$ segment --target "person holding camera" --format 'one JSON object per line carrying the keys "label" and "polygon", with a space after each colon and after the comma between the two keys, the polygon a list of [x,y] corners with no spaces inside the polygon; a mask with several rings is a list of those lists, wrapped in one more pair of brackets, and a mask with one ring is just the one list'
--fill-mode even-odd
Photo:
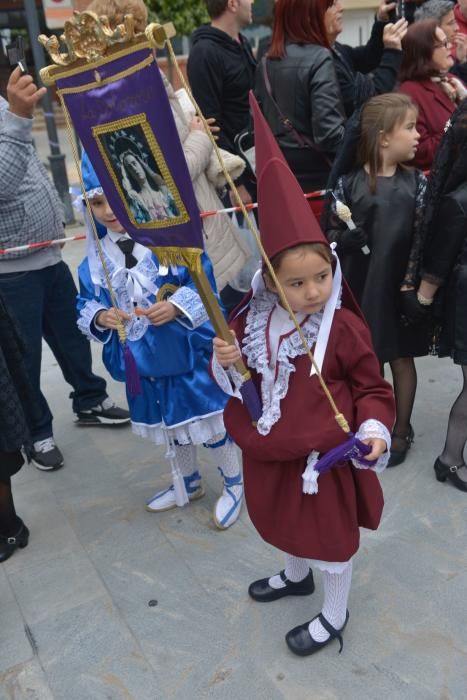
{"label": "person holding camera", "polygon": [[[64,458],[53,438],[52,422],[53,416],[41,389],[41,362],[43,337],[52,350],[66,380],[72,387],[73,408],[79,426],[129,424],[129,413],[112,402],[106,393],[106,381],[92,373],[92,361],[89,343],[77,329],[75,303],[77,290],[68,266],[62,260],[59,246],[37,247],[0,255],[0,290],[18,326],[26,345],[25,362],[41,415],[30,425],[33,445],[29,455],[35,467],[44,471],[53,471],[63,466]],[[61,202],[32,144],[33,111],[45,92],[45,88],[37,88],[31,75],[24,74],[18,65],[11,74],[7,87],[8,102],[0,96],[0,248],[39,243],[64,237],[63,211]]]}

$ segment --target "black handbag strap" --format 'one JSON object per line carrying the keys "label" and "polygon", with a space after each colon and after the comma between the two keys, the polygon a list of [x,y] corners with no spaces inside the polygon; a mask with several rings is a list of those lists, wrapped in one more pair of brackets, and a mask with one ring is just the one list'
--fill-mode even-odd
{"label": "black handbag strap", "polygon": [[321,156],[328,160],[326,155],[320,151],[311,139],[297,131],[291,121],[281,110],[273,95],[272,89],[267,68],[267,56],[263,56],[261,60],[262,72],[266,91],[279,116],[280,122],[285,129],[301,147],[307,146],[320,153]]}

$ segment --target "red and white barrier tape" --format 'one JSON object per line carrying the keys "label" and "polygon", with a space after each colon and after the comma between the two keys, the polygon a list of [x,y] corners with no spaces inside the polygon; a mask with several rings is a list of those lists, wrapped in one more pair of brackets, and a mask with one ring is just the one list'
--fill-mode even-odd
{"label": "red and white barrier tape", "polygon": [[[86,235],[80,234],[79,235],[35,243],[2,249],[0,249],[0,255],[4,254],[13,253],[59,245],[74,241],[82,240],[86,240]],[[226,208],[219,210],[213,210],[201,212],[200,215],[202,219],[223,214],[227,214],[241,211],[241,207],[235,206],[233,207]],[[303,195],[308,199],[318,199],[325,196],[327,190],[320,190]],[[258,208],[258,203],[245,204],[245,207],[249,211]]]}

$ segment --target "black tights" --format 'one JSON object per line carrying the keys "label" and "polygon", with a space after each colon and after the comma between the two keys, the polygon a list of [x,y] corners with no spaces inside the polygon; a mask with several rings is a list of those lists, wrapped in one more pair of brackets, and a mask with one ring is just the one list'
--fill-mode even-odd
{"label": "black tights", "polygon": [[463,386],[461,391],[454,403],[451,409],[449,417],[446,441],[443,452],[440,458],[444,464],[461,466],[464,462],[463,455],[465,445],[467,441],[467,366],[462,366],[463,380]]}
{"label": "black tights", "polygon": [[409,435],[411,417],[414,403],[417,385],[417,376],[414,359],[412,358],[399,358],[389,363],[393,379],[393,383],[396,407],[396,421],[394,427],[394,435],[400,437],[405,437]]}
{"label": "black tights", "polygon": [[16,513],[11,488],[11,480],[8,476],[6,480],[0,480],[0,535],[4,537],[14,536],[18,531],[21,522]]}

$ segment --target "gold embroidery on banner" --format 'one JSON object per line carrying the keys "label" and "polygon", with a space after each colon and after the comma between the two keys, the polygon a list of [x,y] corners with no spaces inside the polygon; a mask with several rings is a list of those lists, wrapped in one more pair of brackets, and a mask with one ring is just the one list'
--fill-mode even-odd
{"label": "gold embroidery on banner", "polygon": [[[173,227],[190,221],[190,218],[171,174],[159,145],[144,112],[140,114],[93,127],[92,132],[104,161],[129,218],[133,225],[140,229],[153,229]],[[114,166],[100,137],[127,129],[138,125],[142,130],[152,156],[160,172],[160,175],[173,199],[179,215],[169,216],[159,220],[153,220],[141,223],[136,221],[134,214],[129,205],[129,201],[123,190]],[[122,134],[121,138],[129,141],[131,137]]]}
{"label": "gold embroidery on banner", "polygon": [[158,302],[167,300],[180,288],[176,285],[171,283],[165,283],[158,291],[156,297]]}
{"label": "gold embroidery on banner", "polygon": [[[143,60],[136,64],[122,71],[104,79],[100,78],[100,75],[96,70],[94,74],[95,82],[88,83],[77,87],[63,88],[58,91],[63,95],[75,94],[94,89],[122,79],[135,73],[154,63],[154,56],[151,54]],[[96,77],[99,76],[100,80]]]}
{"label": "gold embroidery on banner", "polygon": [[113,61],[145,49],[146,48],[152,51],[152,47],[144,35],[138,35],[137,39],[127,46],[116,45],[107,51],[105,56],[100,57],[91,63],[83,59],[76,61],[73,68],[65,67],[57,65],[50,65],[40,70],[40,76],[45,85],[49,86],[55,84],[56,80],[61,80],[78,75],[84,72],[96,69]]}

